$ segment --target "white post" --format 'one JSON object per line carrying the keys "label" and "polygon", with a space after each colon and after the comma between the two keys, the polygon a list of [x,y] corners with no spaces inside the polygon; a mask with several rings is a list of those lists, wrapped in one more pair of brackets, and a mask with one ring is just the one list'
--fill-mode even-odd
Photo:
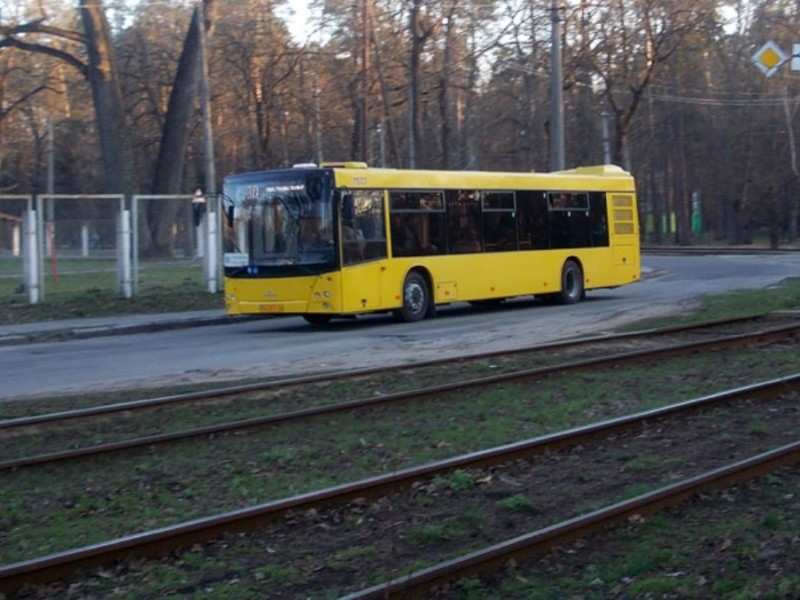
{"label": "white post", "polygon": [[218,238],[219,234],[218,221],[217,217],[220,212],[207,210],[205,218],[208,233],[206,247],[208,250],[205,254],[207,288],[210,293],[215,293],[219,290],[218,271],[218,252],[216,251],[219,242]]}
{"label": "white post", "polygon": [[88,225],[85,223],[81,225],[81,256],[85,258],[89,257],[89,232]]}
{"label": "white post", "polygon": [[25,214],[23,221],[24,227],[24,241],[23,264],[25,285],[27,290],[30,304],[39,304],[41,297],[41,293],[39,259],[38,255],[39,243],[37,233],[38,231],[37,212],[30,208]]}
{"label": "white post", "polygon": [[206,240],[204,223],[208,215],[204,215],[201,219],[200,224],[196,227],[195,236],[196,241],[195,258],[202,259],[205,255],[205,244]]}
{"label": "white post", "polygon": [[20,257],[21,247],[21,229],[19,223],[15,223],[12,228],[12,256],[16,257]]}
{"label": "white post", "polygon": [[130,210],[124,210],[119,213],[117,225],[117,240],[118,286],[119,294],[126,298],[131,298],[133,294],[132,277],[131,252],[131,241]]}
{"label": "white post", "polygon": [[203,258],[205,253],[205,246],[206,238],[204,224],[207,218],[207,214],[208,208],[205,197],[201,189],[197,189],[194,194],[192,201],[193,222],[195,223],[196,254],[195,255],[196,258]]}
{"label": "white post", "polygon": [[[132,258],[132,295],[139,295],[139,274],[140,276],[139,264],[139,195],[133,195],[131,199],[132,241],[132,250],[131,254]],[[121,209],[124,209],[124,205],[121,205]]]}

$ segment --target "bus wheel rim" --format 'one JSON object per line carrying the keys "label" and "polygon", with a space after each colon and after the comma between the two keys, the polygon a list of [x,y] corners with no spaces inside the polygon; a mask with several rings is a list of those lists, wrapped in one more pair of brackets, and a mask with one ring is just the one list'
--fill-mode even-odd
{"label": "bus wheel rim", "polygon": [[424,291],[419,283],[415,282],[411,282],[406,286],[405,297],[405,304],[409,311],[415,314],[419,313],[423,309],[424,303]]}

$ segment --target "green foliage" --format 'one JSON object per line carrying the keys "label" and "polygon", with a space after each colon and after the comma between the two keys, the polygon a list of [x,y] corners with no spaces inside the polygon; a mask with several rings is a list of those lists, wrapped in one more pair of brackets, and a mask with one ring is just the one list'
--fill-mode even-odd
{"label": "green foliage", "polygon": [[750,425],[748,431],[751,435],[756,436],[764,436],[769,434],[769,428],[763,421],[759,420],[754,420]]}
{"label": "green foliage", "polygon": [[497,502],[498,505],[509,510],[520,512],[530,512],[535,513],[537,510],[533,502],[529,498],[522,494],[516,494]]}
{"label": "green foliage", "polygon": [[626,467],[633,470],[646,470],[661,466],[677,466],[682,464],[682,460],[677,458],[660,456],[661,455],[640,455],[630,460],[626,463]]}
{"label": "green foliage", "polygon": [[276,448],[271,448],[261,453],[260,458],[263,462],[280,464],[290,462],[294,457],[294,452],[292,448],[280,447],[274,447]]}
{"label": "green foliage", "polygon": [[747,577],[743,575],[730,573],[727,577],[716,580],[712,583],[711,590],[715,598],[716,597],[735,597],[732,595],[741,592],[746,586]]}
{"label": "green foliage", "polygon": [[475,577],[470,577],[460,580],[458,583],[456,594],[459,600],[483,600],[490,597],[485,587],[479,578]]}
{"label": "green foliage", "polygon": [[762,525],[764,529],[771,531],[776,531],[780,529],[781,523],[781,518],[779,515],[770,513],[772,514],[767,514],[762,517]]}
{"label": "green foliage", "polygon": [[447,477],[441,476],[434,477],[434,483],[438,486],[443,486],[455,492],[460,492],[468,490],[474,485],[475,481],[474,476],[469,472],[458,468]]}
{"label": "green foliage", "polygon": [[349,563],[375,559],[378,555],[378,550],[373,546],[354,546],[343,550],[339,551],[334,554],[331,560],[332,568],[338,568]]}
{"label": "green foliage", "polygon": [[429,523],[418,528],[412,529],[409,533],[409,539],[412,544],[419,546],[443,541],[451,538],[451,535],[446,525],[442,523]]}
{"label": "green foliage", "polygon": [[257,581],[274,582],[288,582],[297,580],[300,575],[296,569],[279,565],[270,564],[258,568],[254,571],[253,576]]}
{"label": "green foliage", "polygon": [[781,580],[776,591],[780,598],[793,598],[800,597],[800,575],[792,575]]}
{"label": "green foliage", "polygon": [[639,597],[652,598],[665,597],[669,594],[675,593],[679,591],[686,592],[686,583],[682,578],[674,577],[655,576],[639,580],[632,583],[627,590],[630,597]]}

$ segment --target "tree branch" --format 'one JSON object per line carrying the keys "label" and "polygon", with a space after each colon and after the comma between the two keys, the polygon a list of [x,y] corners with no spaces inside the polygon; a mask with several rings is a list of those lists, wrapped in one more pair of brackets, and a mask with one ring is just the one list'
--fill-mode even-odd
{"label": "tree branch", "polygon": [[29,22],[12,26],[8,26],[0,25],[0,34],[8,37],[12,37],[20,34],[39,33],[63,39],[84,45],[87,42],[85,36],[79,32],[56,27],[48,26],[43,23],[44,19],[39,19]]}
{"label": "tree branch", "polygon": [[0,49],[4,47],[15,47],[22,50],[47,55],[58,59],[72,66],[78,70],[84,78],[87,78],[88,73],[86,64],[71,54],[61,50],[44,45],[27,43],[12,36],[0,40]]}

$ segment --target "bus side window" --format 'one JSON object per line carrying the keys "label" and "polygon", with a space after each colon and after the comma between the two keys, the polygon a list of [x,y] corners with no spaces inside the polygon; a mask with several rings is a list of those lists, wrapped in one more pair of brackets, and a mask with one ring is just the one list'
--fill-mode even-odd
{"label": "bus side window", "polygon": [[517,243],[515,223],[515,213],[510,211],[498,211],[494,212],[484,213],[484,239],[487,251],[509,251],[517,249]]}
{"label": "bus side window", "polygon": [[448,246],[451,253],[458,253],[477,252],[481,251],[480,234],[482,229],[480,215],[479,192],[474,190],[446,191],[448,211]]}
{"label": "bus side window", "polygon": [[385,258],[387,254],[386,238],[384,225],[383,190],[354,190],[350,200],[343,205],[342,216],[342,250],[344,264],[352,264]]}
{"label": "bus side window", "polygon": [[609,246],[609,238],[607,214],[606,199],[605,193],[595,193],[590,193],[590,212],[591,234],[591,245],[594,247],[605,247]]}
{"label": "bus side window", "polygon": [[392,215],[391,224],[392,251],[394,256],[412,256],[418,254],[422,251],[423,244],[419,233],[414,223],[411,214],[403,213],[396,213]]}
{"label": "bus side window", "polygon": [[446,247],[444,197],[442,191],[419,191],[389,192],[392,247],[393,256],[411,256],[442,253]]}
{"label": "bus side window", "polygon": [[520,249],[545,249],[550,247],[550,236],[548,218],[548,210],[546,194],[539,191],[517,191],[518,231],[520,242]]}

